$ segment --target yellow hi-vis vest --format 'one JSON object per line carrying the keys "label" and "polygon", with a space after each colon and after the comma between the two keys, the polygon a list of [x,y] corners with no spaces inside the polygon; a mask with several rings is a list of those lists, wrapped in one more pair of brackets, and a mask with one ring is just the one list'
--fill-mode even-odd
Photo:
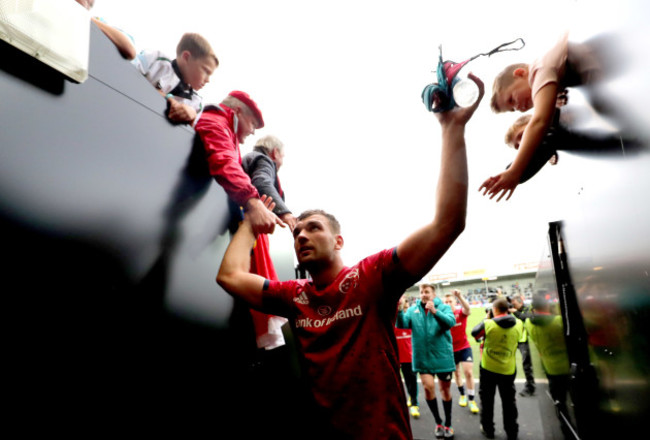
{"label": "yellow hi-vis vest", "polygon": [[523,332],[523,323],[517,318],[514,327],[506,328],[501,328],[493,319],[488,319],[484,321],[485,331],[485,340],[481,362],[481,366],[485,369],[492,372],[505,375],[511,375],[515,373],[516,369],[516,365],[515,356],[519,341]]}
{"label": "yellow hi-vis vest", "polygon": [[532,323],[530,318],[526,320],[525,327],[527,329],[531,339],[535,344],[538,350],[542,364],[546,373],[552,375],[560,375],[569,374],[570,368],[567,351],[565,343],[562,317],[557,315],[545,321],[543,325],[537,325]]}

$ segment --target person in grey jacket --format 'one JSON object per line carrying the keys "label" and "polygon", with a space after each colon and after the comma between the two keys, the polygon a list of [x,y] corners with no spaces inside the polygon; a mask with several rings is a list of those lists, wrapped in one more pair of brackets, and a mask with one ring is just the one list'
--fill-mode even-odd
{"label": "person in grey jacket", "polygon": [[261,138],[257,141],[253,151],[244,156],[242,160],[242,166],[251,179],[252,184],[258,191],[260,195],[266,195],[272,198],[275,205],[273,212],[293,231],[296,221],[295,217],[284,202],[284,194],[277,174],[283,163],[284,155],[284,145],[276,136],[268,135]]}

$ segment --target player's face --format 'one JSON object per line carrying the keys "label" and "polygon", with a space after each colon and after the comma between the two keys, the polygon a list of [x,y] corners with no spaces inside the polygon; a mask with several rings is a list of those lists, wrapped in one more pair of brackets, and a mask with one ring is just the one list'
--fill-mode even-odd
{"label": "player's face", "polygon": [[217,67],[214,59],[208,56],[199,58],[193,56],[188,52],[184,52],[189,55],[186,59],[187,67],[184,72],[185,80],[193,89],[197,91],[203,88],[209,81],[211,76]]}
{"label": "player's face", "polygon": [[455,298],[454,298],[451,296],[445,296],[443,302],[448,305],[453,309],[455,308],[456,304]]}
{"label": "player's face", "polygon": [[331,231],[328,220],[323,216],[317,214],[308,217],[297,222],[293,232],[294,238],[294,249],[299,263],[308,269],[310,264],[319,263],[325,263],[333,261],[337,250],[341,249],[342,243],[341,235],[336,235]]}
{"label": "player's face", "polygon": [[517,76],[511,84],[504,88],[498,95],[497,102],[498,107],[503,111],[515,111],[525,112],[534,106],[531,95],[531,90],[526,78]]}
{"label": "player's face", "polygon": [[420,297],[422,304],[426,304],[428,302],[433,300],[434,295],[434,291],[432,287],[427,285],[421,285],[420,288]]}

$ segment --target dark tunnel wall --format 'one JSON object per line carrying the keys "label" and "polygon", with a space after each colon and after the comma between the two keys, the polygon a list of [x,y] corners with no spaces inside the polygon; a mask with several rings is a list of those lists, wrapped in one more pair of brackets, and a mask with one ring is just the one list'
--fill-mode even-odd
{"label": "dark tunnel wall", "polygon": [[[246,348],[249,334],[232,326],[232,300],[215,282],[216,272],[229,238],[226,227],[229,217],[225,192],[208,174],[202,146],[190,128],[171,125],[164,117],[165,102],[144,78],[118,54],[101,32],[93,27],[91,34],[89,77],[83,84],[73,84],[48,67],[1,41],[0,110],[0,233],[3,256],[3,320],[8,329],[4,353],[6,401],[11,403],[13,417],[47,419],[50,428],[79,429],[87,423],[108,428],[139,420],[138,426],[165,427],[165,423],[191,413],[194,427],[237,419],[236,396],[248,372],[235,362]],[[291,245],[286,250],[276,245],[272,252],[280,280],[294,277]]]}

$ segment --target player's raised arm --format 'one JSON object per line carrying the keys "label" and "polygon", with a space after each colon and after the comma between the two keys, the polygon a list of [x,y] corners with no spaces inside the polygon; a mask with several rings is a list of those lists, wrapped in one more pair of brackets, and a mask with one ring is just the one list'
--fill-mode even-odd
{"label": "player's raised arm", "polygon": [[264,287],[265,279],[261,276],[250,273],[251,251],[255,242],[255,236],[247,214],[231,241],[223,258],[217,277],[217,281],[228,293],[245,301],[252,307],[258,309],[262,307],[262,292]]}
{"label": "player's raised arm", "polygon": [[401,263],[408,273],[417,277],[424,277],[448,249],[464,229],[467,203],[468,175],[466,151],[464,133],[465,126],[478,106],[484,94],[484,86],[481,80],[472,74],[468,76],[479,86],[479,97],[472,107],[454,109],[446,112],[436,113],[442,128],[442,146],[440,172],[437,189],[435,217],[431,223],[412,234],[398,246],[397,253]]}

